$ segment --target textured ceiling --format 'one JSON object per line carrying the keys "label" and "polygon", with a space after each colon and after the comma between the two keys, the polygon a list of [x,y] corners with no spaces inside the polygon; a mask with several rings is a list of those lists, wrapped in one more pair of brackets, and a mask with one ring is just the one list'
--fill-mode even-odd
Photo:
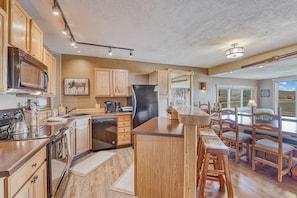
{"label": "textured ceiling", "polygon": [[[207,68],[233,61],[235,59],[226,59],[225,52],[234,42],[245,48],[246,53],[241,59],[269,51],[289,46],[297,43],[297,0],[250,0],[246,1],[230,0],[186,0],[140,0],[58,0],[60,5],[69,24],[71,30],[76,40],[82,42],[121,47],[134,49],[133,57],[129,57],[129,52],[122,50],[113,50],[113,55],[109,57],[107,48],[79,45],[77,50],[71,47],[69,41],[61,32],[64,28],[64,24],[60,17],[53,16],[51,9],[53,5],[53,0],[18,0],[44,32],[44,44],[54,52],[62,54],[76,54],[99,57],[177,65]],[[279,73],[287,69],[283,69],[288,66],[290,75],[297,75],[297,69],[292,69],[296,61],[290,60],[290,66],[282,62],[282,70],[278,68],[279,63],[274,63],[278,72],[278,77],[285,76]],[[253,76],[259,72],[252,69],[243,71],[243,76],[238,71],[234,77],[242,77],[253,79],[263,79],[263,75],[259,78]],[[225,73],[217,76],[232,77],[232,74]],[[273,73],[272,78],[277,77]],[[79,48],[80,53],[76,53]]]}

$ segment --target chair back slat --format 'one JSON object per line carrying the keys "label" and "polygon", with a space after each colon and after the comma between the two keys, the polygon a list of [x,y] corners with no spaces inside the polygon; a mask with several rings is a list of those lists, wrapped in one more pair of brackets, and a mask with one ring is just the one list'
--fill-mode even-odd
{"label": "chair back slat", "polygon": [[273,114],[265,112],[257,113],[255,111],[253,107],[252,110],[252,116],[253,138],[259,139],[260,138],[266,138],[271,139],[272,135],[273,136],[277,139],[279,139],[282,143],[282,124],[281,120],[282,118],[281,111],[281,107],[278,107],[278,109],[277,114]]}

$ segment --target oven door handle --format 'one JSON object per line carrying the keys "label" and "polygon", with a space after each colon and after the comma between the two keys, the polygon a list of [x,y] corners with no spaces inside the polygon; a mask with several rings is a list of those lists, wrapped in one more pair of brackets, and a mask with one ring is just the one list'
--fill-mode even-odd
{"label": "oven door handle", "polygon": [[59,141],[65,136],[67,135],[64,133],[60,133],[56,135],[51,138],[52,145],[53,144],[55,144]]}

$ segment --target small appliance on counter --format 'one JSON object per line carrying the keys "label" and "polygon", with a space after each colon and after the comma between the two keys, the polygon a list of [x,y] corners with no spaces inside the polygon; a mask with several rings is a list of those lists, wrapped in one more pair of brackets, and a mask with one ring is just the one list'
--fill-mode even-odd
{"label": "small appliance on counter", "polygon": [[121,107],[121,112],[132,112],[133,111],[133,107],[131,106],[123,106],[125,107]]}
{"label": "small appliance on counter", "polygon": [[114,108],[114,103],[111,101],[105,101],[104,104],[105,109],[105,113],[112,113]]}
{"label": "small appliance on counter", "polygon": [[115,110],[115,112],[120,112],[121,110],[121,102],[114,102]]}

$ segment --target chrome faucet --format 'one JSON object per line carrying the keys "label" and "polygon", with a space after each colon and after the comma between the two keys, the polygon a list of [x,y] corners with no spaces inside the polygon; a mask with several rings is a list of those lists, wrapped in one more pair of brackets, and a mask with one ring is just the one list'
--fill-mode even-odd
{"label": "chrome faucet", "polygon": [[73,109],[68,109],[68,107],[65,107],[66,113],[67,114],[71,112],[72,111],[77,109],[77,107],[71,108]]}

